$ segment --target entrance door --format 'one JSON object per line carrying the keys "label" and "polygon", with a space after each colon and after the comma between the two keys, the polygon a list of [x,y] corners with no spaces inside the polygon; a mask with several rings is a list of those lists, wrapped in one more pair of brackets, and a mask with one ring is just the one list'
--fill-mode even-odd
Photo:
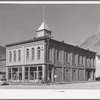
{"label": "entrance door", "polygon": [[54,67],[50,66],[49,67],[49,82],[52,82],[53,78],[52,80],[52,68]]}
{"label": "entrance door", "polygon": [[19,76],[18,73],[18,68],[12,68],[12,80],[13,82],[17,82],[19,80],[18,77]]}
{"label": "entrance door", "polygon": [[90,81],[91,79],[91,71],[90,70],[86,70],[86,77],[87,81]]}
{"label": "entrance door", "polygon": [[76,69],[73,69],[72,77],[73,81],[76,81]]}
{"label": "entrance door", "polygon": [[38,81],[37,80],[37,67],[30,67],[30,76],[29,81],[32,82]]}
{"label": "entrance door", "polygon": [[38,66],[40,67],[25,67],[25,81],[28,82],[38,82],[38,80],[42,80],[42,66]]}
{"label": "entrance door", "polygon": [[64,80],[68,82],[70,81],[70,69],[65,68]]}

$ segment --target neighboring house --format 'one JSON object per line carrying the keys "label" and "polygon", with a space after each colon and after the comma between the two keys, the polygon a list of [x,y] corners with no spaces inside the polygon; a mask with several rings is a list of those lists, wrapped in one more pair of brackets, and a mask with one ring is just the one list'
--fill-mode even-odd
{"label": "neighboring house", "polygon": [[94,52],[96,52],[96,78],[100,77],[100,25],[99,23],[97,30],[97,32],[86,40],[80,47],[86,49],[87,50],[88,49]]}
{"label": "neighboring house", "polygon": [[1,59],[0,62],[0,79],[3,79],[1,78],[6,79],[6,59]]}
{"label": "neighboring house", "polygon": [[100,55],[96,55],[96,77],[100,77]]}
{"label": "neighboring house", "polygon": [[52,39],[51,38],[51,32],[47,25],[43,22],[42,24],[36,32],[37,32],[37,38],[34,38],[30,40],[20,42],[9,44],[6,45],[6,77],[9,82],[19,82],[23,83],[28,82],[48,82],[48,81],[52,83],[60,82],[85,81],[94,81],[95,79],[95,55],[96,53],[91,51],[80,48],[78,46],[74,46],[66,43],[63,42],[65,41],[59,41]]}
{"label": "neighboring house", "polygon": [[1,46],[0,47],[0,79],[5,78],[6,78],[6,48]]}

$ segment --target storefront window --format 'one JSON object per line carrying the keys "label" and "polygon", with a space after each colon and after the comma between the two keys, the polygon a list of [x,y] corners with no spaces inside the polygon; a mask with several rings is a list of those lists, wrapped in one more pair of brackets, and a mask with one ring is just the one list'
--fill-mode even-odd
{"label": "storefront window", "polygon": [[11,80],[11,68],[8,68],[8,79]]}
{"label": "storefront window", "polygon": [[22,80],[22,67],[19,67],[19,80]]}
{"label": "storefront window", "polygon": [[25,67],[25,79],[28,80],[28,71],[29,71],[28,67]]}
{"label": "storefront window", "polygon": [[34,74],[35,68],[34,67],[30,67],[30,80],[34,80]]}
{"label": "storefront window", "polygon": [[37,78],[37,67],[26,67],[25,70],[25,79],[28,80],[36,80]]}
{"label": "storefront window", "polygon": [[42,80],[42,66],[38,67],[38,79],[41,80]]}
{"label": "storefront window", "polygon": [[52,68],[50,66],[49,68],[49,78],[51,81],[51,72]]}

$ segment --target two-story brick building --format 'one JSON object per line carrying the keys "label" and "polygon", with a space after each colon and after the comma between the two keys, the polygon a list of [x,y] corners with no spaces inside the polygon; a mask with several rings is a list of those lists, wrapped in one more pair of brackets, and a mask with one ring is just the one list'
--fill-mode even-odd
{"label": "two-story brick building", "polygon": [[45,82],[49,82],[46,80],[51,80],[49,81],[53,83],[56,82],[63,82],[82,81],[94,81],[95,79],[95,55],[96,53],[91,51],[80,48],[78,46],[74,46],[66,43],[63,42],[65,41],[58,41],[51,38],[51,32],[47,25],[43,22],[42,24],[36,32],[37,32],[37,38],[33,38],[33,39],[15,43],[9,44],[6,45],[6,75],[8,76],[6,76],[9,82],[41,82],[39,81]]}

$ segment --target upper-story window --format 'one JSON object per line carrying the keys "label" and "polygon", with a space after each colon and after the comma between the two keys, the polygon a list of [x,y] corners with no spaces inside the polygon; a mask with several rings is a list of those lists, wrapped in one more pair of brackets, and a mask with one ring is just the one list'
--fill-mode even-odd
{"label": "upper-story window", "polygon": [[74,52],[72,58],[73,64],[75,64],[75,54]]}
{"label": "upper-story window", "polygon": [[88,61],[88,66],[91,67],[91,58],[89,58]]}
{"label": "upper-story window", "polygon": [[37,59],[40,59],[41,54],[40,49],[40,47],[38,47],[37,50]]}
{"label": "upper-story window", "polygon": [[34,48],[31,49],[32,56],[32,60],[34,60],[35,52]]}
{"label": "upper-story window", "polygon": [[10,50],[9,55],[9,62],[13,61],[12,60],[12,52]]}
{"label": "upper-story window", "polygon": [[53,60],[52,59],[52,49],[49,49],[49,61]]}
{"label": "upper-story window", "polygon": [[65,52],[65,63],[68,63],[68,52]]}
{"label": "upper-story window", "polygon": [[90,58],[88,56],[86,59],[86,66],[90,67]]}
{"label": "upper-story window", "polygon": [[29,49],[26,49],[26,60],[29,60]]}
{"label": "upper-story window", "polygon": [[60,62],[61,60],[61,51],[59,50],[57,50],[57,62]]}
{"label": "upper-story window", "polygon": [[21,61],[21,50],[18,50],[18,61]]}
{"label": "upper-story window", "polygon": [[14,63],[16,60],[16,51],[14,51]]}
{"label": "upper-story window", "polygon": [[92,63],[94,68],[95,66],[95,60],[93,58],[93,62]]}
{"label": "upper-story window", "polygon": [[81,64],[82,66],[83,62],[83,57],[81,56],[79,56],[79,64]]}
{"label": "upper-story window", "polygon": [[90,61],[90,66],[93,67],[93,57]]}
{"label": "upper-story window", "polygon": [[88,66],[88,61],[87,56],[85,60],[85,65]]}
{"label": "upper-story window", "polygon": [[69,52],[65,52],[65,63],[69,63],[70,52],[69,54]]}

